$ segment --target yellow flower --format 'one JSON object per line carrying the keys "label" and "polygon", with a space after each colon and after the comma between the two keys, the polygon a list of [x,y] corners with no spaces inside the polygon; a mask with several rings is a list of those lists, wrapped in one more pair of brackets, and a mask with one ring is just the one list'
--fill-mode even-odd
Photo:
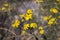
{"label": "yellow flower", "polygon": [[15,21],[12,25],[13,28],[18,28],[19,24],[20,26],[20,21],[19,20],[15,20]]}
{"label": "yellow flower", "polygon": [[7,3],[5,3],[4,6],[9,6],[9,4]]}
{"label": "yellow flower", "polygon": [[28,30],[29,24],[24,24],[24,30]]}
{"label": "yellow flower", "polygon": [[44,28],[41,26],[40,25],[39,30],[42,30]]}
{"label": "yellow flower", "polygon": [[45,2],[43,0],[39,0],[39,2]]}
{"label": "yellow flower", "polygon": [[25,16],[25,20],[27,20],[27,21],[31,19],[32,19],[32,14],[26,14]]}
{"label": "yellow flower", "polygon": [[48,22],[49,25],[55,24],[54,23],[56,19],[57,18],[51,18]]}
{"label": "yellow flower", "polygon": [[4,12],[6,12],[7,11],[5,7],[3,7],[0,9]]}
{"label": "yellow flower", "polygon": [[56,13],[54,14],[58,13],[58,10],[56,8],[52,8],[51,7],[50,12]]}
{"label": "yellow flower", "polygon": [[31,23],[30,26],[32,28],[37,28],[37,23]]}
{"label": "yellow flower", "polygon": [[44,34],[44,30],[40,30],[39,32],[42,36]]}
{"label": "yellow flower", "polygon": [[55,21],[57,19],[55,18],[51,18],[50,21]]}
{"label": "yellow flower", "polygon": [[7,8],[3,7],[2,6],[2,10],[5,10]]}
{"label": "yellow flower", "polygon": [[44,19],[45,21],[48,20],[48,16],[44,16]]}
{"label": "yellow flower", "polygon": [[54,8],[53,11],[53,13],[58,13],[58,10]]}
{"label": "yellow flower", "polygon": [[23,35],[27,32],[25,31],[23,31],[22,30],[21,35]]}
{"label": "yellow flower", "polygon": [[27,12],[29,14],[33,13],[34,12],[30,9],[28,9]]}
{"label": "yellow flower", "polygon": [[50,21],[48,21],[49,26],[50,25],[54,24],[54,22]]}

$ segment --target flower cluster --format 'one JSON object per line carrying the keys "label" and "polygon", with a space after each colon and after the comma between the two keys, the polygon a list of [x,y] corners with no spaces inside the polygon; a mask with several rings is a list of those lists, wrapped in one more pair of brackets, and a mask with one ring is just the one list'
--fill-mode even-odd
{"label": "flower cluster", "polygon": [[51,25],[55,23],[56,18],[51,18],[48,22],[49,25]]}
{"label": "flower cluster", "polygon": [[26,14],[21,14],[20,16],[22,19],[23,22],[25,18],[26,21],[28,21],[32,19],[32,15],[33,11],[30,9],[28,9]]}
{"label": "flower cluster", "polygon": [[30,28],[37,28],[37,23],[31,23],[29,24],[24,24],[24,30],[28,30]]}
{"label": "flower cluster", "polygon": [[0,9],[2,12],[7,12],[8,10],[12,10],[12,7],[7,3],[3,4],[3,5]]}
{"label": "flower cluster", "polygon": [[48,21],[48,25],[51,25],[55,23],[56,22],[56,18],[52,17],[52,15],[48,16],[44,16],[44,20],[47,21]]}

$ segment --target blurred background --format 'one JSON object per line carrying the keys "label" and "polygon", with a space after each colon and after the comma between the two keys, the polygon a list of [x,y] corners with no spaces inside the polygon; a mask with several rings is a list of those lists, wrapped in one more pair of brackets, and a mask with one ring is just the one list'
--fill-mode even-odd
{"label": "blurred background", "polygon": [[0,0],[0,40],[60,40],[60,0]]}

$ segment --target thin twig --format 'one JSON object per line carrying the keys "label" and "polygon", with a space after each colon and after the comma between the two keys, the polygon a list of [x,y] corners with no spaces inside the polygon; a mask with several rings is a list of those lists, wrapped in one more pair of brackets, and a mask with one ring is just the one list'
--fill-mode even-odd
{"label": "thin twig", "polygon": [[17,36],[14,32],[6,28],[0,28],[1,29],[5,30],[15,35],[16,36]]}

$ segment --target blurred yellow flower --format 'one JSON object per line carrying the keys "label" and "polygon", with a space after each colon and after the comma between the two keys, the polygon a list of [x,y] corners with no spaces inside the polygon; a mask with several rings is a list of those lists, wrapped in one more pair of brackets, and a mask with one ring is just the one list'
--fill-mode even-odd
{"label": "blurred yellow flower", "polygon": [[44,16],[44,18],[43,18],[45,21],[48,20],[48,16]]}
{"label": "blurred yellow flower", "polygon": [[31,19],[32,19],[32,14],[26,14],[25,16],[25,20],[27,20],[27,21]]}
{"label": "blurred yellow flower", "polygon": [[9,6],[9,4],[7,3],[5,3],[4,6]]}
{"label": "blurred yellow flower", "polygon": [[2,7],[2,10],[6,10],[6,8],[4,7]]}
{"label": "blurred yellow flower", "polygon": [[53,13],[58,13],[58,10],[57,9],[53,9]]}
{"label": "blurred yellow flower", "polygon": [[28,30],[29,24],[27,23],[28,24],[24,24],[24,30]]}
{"label": "blurred yellow flower", "polygon": [[44,34],[44,30],[40,30],[39,32],[42,36]]}
{"label": "blurred yellow flower", "polygon": [[13,28],[18,28],[19,24],[20,26],[20,21],[19,20],[15,20],[15,21],[12,25]]}
{"label": "blurred yellow flower", "polygon": [[48,22],[49,25],[55,24],[54,23],[56,19],[57,18],[51,18]]}
{"label": "blurred yellow flower", "polygon": [[39,2],[45,2],[43,0],[39,0]]}
{"label": "blurred yellow flower", "polygon": [[37,23],[31,23],[30,26],[32,28],[37,28]]}
{"label": "blurred yellow flower", "polygon": [[44,28],[41,26],[40,25],[39,30],[42,30]]}
{"label": "blurred yellow flower", "polygon": [[27,32],[25,31],[23,31],[22,30],[21,35],[23,35]]}
{"label": "blurred yellow flower", "polygon": [[52,8],[51,7],[50,12],[56,13],[54,14],[58,13],[58,10],[56,8]]}
{"label": "blurred yellow flower", "polygon": [[27,12],[29,14],[33,13],[32,9],[28,9]]}
{"label": "blurred yellow flower", "polygon": [[50,25],[54,24],[54,22],[50,21],[48,21],[49,26]]}
{"label": "blurred yellow flower", "polygon": [[50,21],[55,21],[57,19],[55,18],[51,18]]}

